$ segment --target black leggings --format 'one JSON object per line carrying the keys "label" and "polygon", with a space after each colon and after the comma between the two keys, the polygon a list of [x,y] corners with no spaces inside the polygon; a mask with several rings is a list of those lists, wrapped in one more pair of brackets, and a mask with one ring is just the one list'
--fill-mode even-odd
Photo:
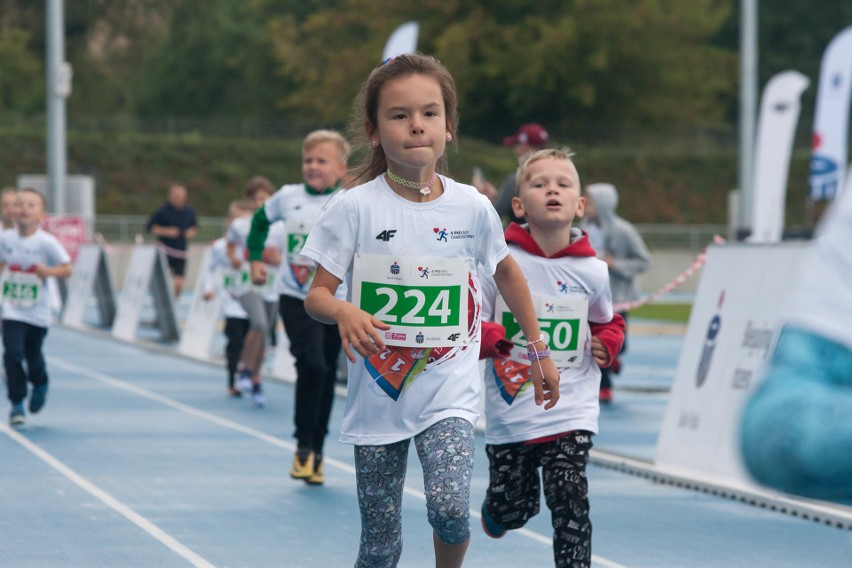
{"label": "black leggings", "polygon": [[28,391],[28,381],[35,387],[47,385],[48,381],[45,361],[42,351],[42,345],[48,329],[20,321],[5,319],[3,325],[4,366],[6,373],[8,398],[13,405],[20,403],[26,398]]}
{"label": "black leggings", "polygon": [[546,503],[551,512],[554,535],[553,545],[556,568],[578,568],[591,566],[591,544],[592,528],[589,516],[588,484],[586,474],[592,434],[587,431],[576,431],[551,441],[534,444],[485,445],[489,461],[489,485],[486,492],[485,504],[489,516],[505,529],[518,529],[539,512],[542,478]]}
{"label": "black leggings", "polygon": [[244,318],[230,318],[226,318],[224,331],[227,339],[226,349],[226,353],[228,377],[228,387],[234,387],[234,378],[240,359],[244,343],[245,336],[249,329],[249,320]]}
{"label": "black leggings", "polygon": [[323,324],[310,317],[305,310],[303,300],[283,295],[279,298],[279,310],[290,345],[290,351],[294,358],[297,375],[295,405],[295,435],[299,449],[306,449],[321,454],[328,430],[328,426],[334,395],[338,358],[342,343],[337,325]]}

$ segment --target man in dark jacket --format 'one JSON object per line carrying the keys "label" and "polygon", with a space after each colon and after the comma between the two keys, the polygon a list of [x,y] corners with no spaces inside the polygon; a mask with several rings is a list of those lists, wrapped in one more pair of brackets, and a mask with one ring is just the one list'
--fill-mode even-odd
{"label": "man in dark jacket", "polygon": [[146,225],[146,230],[156,237],[160,245],[166,252],[169,268],[173,278],[175,298],[179,298],[183,289],[188,240],[194,237],[197,231],[197,222],[195,213],[192,207],[186,205],[187,197],[187,189],[183,184],[173,183],[169,189],[167,201],[151,215]]}

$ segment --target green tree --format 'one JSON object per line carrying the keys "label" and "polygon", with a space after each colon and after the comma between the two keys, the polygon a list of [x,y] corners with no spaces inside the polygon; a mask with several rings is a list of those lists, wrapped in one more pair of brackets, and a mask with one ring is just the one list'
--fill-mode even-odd
{"label": "green tree", "polygon": [[[787,70],[798,70],[811,80],[810,86],[802,95],[800,127],[809,127],[814,113],[816,90],[823,53],[833,37],[852,23],[852,2],[813,2],[805,0],[760,0],[758,7],[758,86],[761,91],[774,75]],[[738,4],[720,30],[715,39],[717,44],[731,50],[738,50],[740,39],[740,15]],[[737,100],[732,97],[730,104],[730,116],[735,117],[738,111]]]}
{"label": "green tree", "polygon": [[65,2],[66,55],[74,70],[73,91],[69,101],[69,114],[74,115],[96,115],[129,114],[136,94],[134,80],[148,56],[149,46],[161,36],[166,8],[163,0],[88,0],[84,2]]}
{"label": "green tree", "polygon": [[344,0],[301,19],[287,14],[270,22],[274,52],[281,74],[298,87],[278,101],[289,112],[316,113],[329,122],[344,120],[355,91],[380,56],[383,43],[396,25],[413,18],[421,27],[419,49],[434,54],[446,64],[457,80],[465,130],[482,136],[507,131],[520,122],[535,119],[565,130],[607,122],[646,124],[658,122],[704,123],[725,117],[725,97],[734,90],[736,79],[735,54],[710,42],[730,13],[730,0],[695,0],[687,3],[676,0],[583,0],[524,3],[507,1],[429,2],[400,1],[388,6],[365,0]]}
{"label": "green tree", "polygon": [[43,66],[40,60],[35,54],[28,50],[30,35],[27,31],[17,28],[0,28],[0,112],[14,111],[21,112],[31,112],[43,108],[44,102],[44,73]]}
{"label": "green tree", "polygon": [[208,116],[253,116],[274,114],[274,99],[284,90],[283,82],[274,74],[265,14],[271,5],[268,1],[207,0],[202,5],[192,0],[179,0],[171,3],[162,32],[134,81],[134,88],[137,93],[135,107],[142,114],[166,114]]}

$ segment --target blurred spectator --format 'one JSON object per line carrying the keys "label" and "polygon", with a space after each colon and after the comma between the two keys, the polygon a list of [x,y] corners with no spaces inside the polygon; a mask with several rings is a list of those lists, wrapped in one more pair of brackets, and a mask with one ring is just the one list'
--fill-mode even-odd
{"label": "blurred spectator", "polygon": [[[495,189],[493,184],[479,175],[475,175],[472,184],[482,193],[491,199],[498,214],[506,225],[510,222],[523,223],[523,219],[516,217],[512,209],[512,198],[516,196],[516,188],[515,171],[513,170],[505,179],[499,189]],[[521,126],[516,133],[504,139],[503,144],[507,146],[513,146],[516,156],[520,159],[531,151],[546,148],[550,137],[546,129],[537,123],[529,123]]]}
{"label": "blurred spectator", "polygon": [[146,230],[155,236],[166,252],[169,268],[172,274],[175,298],[179,298],[183,289],[187,254],[188,240],[194,237],[197,231],[197,223],[195,211],[187,203],[187,189],[183,184],[173,183],[169,189],[167,201],[151,215],[146,225]]}
{"label": "blurred spectator", "polygon": [[[585,217],[583,229],[587,231],[590,243],[596,254],[608,264],[614,309],[625,318],[625,339],[621,352],[627,351],[627,310],[617,308],[619,304],[633,301],[639,298],[638,287],[636,283],[636,277],[649,269],[651,260],[649,252],[640,234],[632,224],[616,214],[618,203],[618,193],[614,185],[607,183],[597,183],[586,186]],[[602,369],[600,396],[601,403],[610,403],[612,399],[612,389],[611,374],[620,372],[621,363],[619,358],[609,369]]]}

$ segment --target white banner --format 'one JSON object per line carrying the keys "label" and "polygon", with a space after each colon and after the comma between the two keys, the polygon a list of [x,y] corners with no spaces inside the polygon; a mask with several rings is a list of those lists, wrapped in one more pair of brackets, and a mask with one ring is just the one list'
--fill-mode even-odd
{"label": "white banner", "polygon": [[116,312],[111,332],[114,337],[129,341],[136,340],[136,333],[146,299],[151,296],[158,326],[165,341],[179,339],[173,299],[171,277],[167,267],[165,253],[153,245],[138,245],[133,248],[127,272],[117,303]]}
{"label": "white banner", "polygon": [[416,51],[419,32],[419,26],[417,22],[413,21],[409,21],[397,27],[388,39],[385,45],[382,58],[382,61],[398,55],[413,53]]}
{"label": "white banner", "polygon": [[800,112],[800,96],[809,84],[808,78],[796,71],[786,71],[776,75],[767,83],[761,101],[753,171],[753,197],[751,226],[752,231],[749,241],[765,243],[780,242],[783,233],[787,186],[790,160],[795,132]]}
{"label": "white banner", "polygon": [[695,299],[655,452],[655,462],[658,467],[672,472],[743,487],[754,487],[742,463],[739,446],[739,428],[742,408],[763,377],[762,370],[771,353],[782,312],[805,259],[813,251],[811,243],[790,243],[774,245],[750,245],[730,244],[710,247]]}
{"label": "white banner", "polygon": [[842,190],[847,162],[850,100],[852,93],[852,26],[849,26],[834,37],[826,49],[822,60],[817,94],[813,134],[813,146],[810,170],[810,196],[812,200],[831,199]]}
{"label": "white banner", "polygon": [[[200,278],[194,289],[189,312],[180,335],[178,351],[186,355],[203,359],[207,359],[210,355],[214,335],[218,332],[221,319],[220,308],[221,300],[217,289],[210,300],[204,300],[204,288]],[[208,275],[211,254],[211,250],[208,246],[204,251],[198,275]]]}
{"label": "white banner", "polygon": [[80,246],[68,287],[67,297],[62,315],[62,324],[69,327],[86,328],[85,319],[89,303],[94,294],[97,305],[100,319],[99,323],[106,327],[111,327],[115,316],[115,294],[105,251],[98,244],[85,244]]}

